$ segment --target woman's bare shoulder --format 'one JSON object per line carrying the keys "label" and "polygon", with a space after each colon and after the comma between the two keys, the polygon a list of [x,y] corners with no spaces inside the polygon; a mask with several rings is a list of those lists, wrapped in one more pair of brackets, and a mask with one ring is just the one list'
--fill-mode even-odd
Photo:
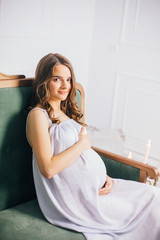
{"label": "woman's bare shoulder", "polygon": [[48,120],[45,112],[44,109],[36,107],[34,108],[29,112],[28,119],[28,125],[35,125],[39,124],[37,125],[44,123],[42,124],[46,124],[49,125],[49,121]]}
{"label": "woman's bare shoulder", "polygon": [[34,146],[34,142],[37,142],[39,138],[40,139],[42,139],[45,137],[43,136],[48,136],[49,122],[45,113],[45,112],[40,109],[34,109],[29,113],[27,121],[27,137],[28,141],[32,148]]}

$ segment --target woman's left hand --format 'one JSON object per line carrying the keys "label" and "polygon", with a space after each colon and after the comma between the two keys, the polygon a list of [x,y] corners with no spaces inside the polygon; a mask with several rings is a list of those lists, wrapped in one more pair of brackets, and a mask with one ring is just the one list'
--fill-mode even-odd
{"label": "woman's left hand", "polygon": [[104,187],[103,186],[100,190],[99,188],[99,195],[104,195],[110,193],[112,189],[113,181],[109,176],[106,176],[107,179],[106,180]]}

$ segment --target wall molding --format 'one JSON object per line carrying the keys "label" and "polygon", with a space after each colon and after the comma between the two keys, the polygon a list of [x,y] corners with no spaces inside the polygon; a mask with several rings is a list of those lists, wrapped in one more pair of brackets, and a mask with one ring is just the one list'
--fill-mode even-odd
{"label": "wall molding", "polygon": [[[127,20],[129,13],[129,5],[132,0],[125,0],[124,7],[124,11],[122,23],[121,30],[120,38],[120,42],[119,44],[123,46],[129,47],[133,47],[145,49],[153,49],[159,51],[160,51],[160,46],[157,46],[159,47],[152,45],[154,46],[152,46],[148,44],[143,43],[143,45],[138,43],[138,44],[136,43],[134,44],[130,42],[126,42],[125,40],[126,26]],[[136,5],[135,8],[135,17],[133,21],[134,21],[133,26],[133,32],[137,33],[136,32],[137,30],[138,14],[139,10],[140,0],[137,0],[135,4]]]}
{"label": "wall molding", "polygon": [[[112,130],[114,127],[114,121],[116,113],[117,103],[118,91],[120,83],[120,79],[122,79],[119,77],[123,76],[128,77],[128,81],[131,81],[131,77],[132,78],[140,79],[144,81],[154,82],[160,84],[160,79],[152,77],[144,76],[139,76],[132,73],[122,72],[116,72],[115,77],[114,89],[113,98],[112,111],[111,118],[111,122],[110,126]],[[153,95],[159,97],[160,97],[160,95],[156,94],[152,94],[151,92],[143,91],[135,88],[131,88],[136,90],[139,91],[140,91],[147,94]]]}

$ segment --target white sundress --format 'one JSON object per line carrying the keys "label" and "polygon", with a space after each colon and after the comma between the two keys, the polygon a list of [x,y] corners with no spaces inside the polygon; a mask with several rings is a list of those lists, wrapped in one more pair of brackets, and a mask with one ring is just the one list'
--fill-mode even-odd
{"label": "white sundress", "polygon": [[[119,179],[113,179],[113,186],[111,192],[103,196],[98,195],[98,191],[104,184],[106,180],[106,168],[101,158],[92,148],[85,151],[68,167],[50,179],[46,179],[40,172],[33,151],[33,172],[36,191],[39,205],[45,217],[51,224],[81,232],[87,240],[160,240],[160,189],[152,186],[141,183]],[[53,155],[57,155],[77,142],[79,133],[82,126],[72,119],[67,120],[58,124],[53,124],[45,110],[38,108],[44,112],[48,118],[50,126],[49,130]]]}

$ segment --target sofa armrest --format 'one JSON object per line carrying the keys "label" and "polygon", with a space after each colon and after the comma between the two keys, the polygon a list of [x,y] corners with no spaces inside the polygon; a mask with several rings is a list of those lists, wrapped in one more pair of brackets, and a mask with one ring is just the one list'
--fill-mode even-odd
{"label": "sofa armrest", "polygon": [[154,179],[154,185],[155,185],[158,179],[159,173],[158,169],[152,166],[145,164],[141,162],[136,161],[123,156],[106,151],[92,146],[93,150],[95,150],[102,158],[106,166],[108,175],[115,178],[120,178],[124,179],[133,180],[141,182],[146,182],[148,177],[151,179]]}

